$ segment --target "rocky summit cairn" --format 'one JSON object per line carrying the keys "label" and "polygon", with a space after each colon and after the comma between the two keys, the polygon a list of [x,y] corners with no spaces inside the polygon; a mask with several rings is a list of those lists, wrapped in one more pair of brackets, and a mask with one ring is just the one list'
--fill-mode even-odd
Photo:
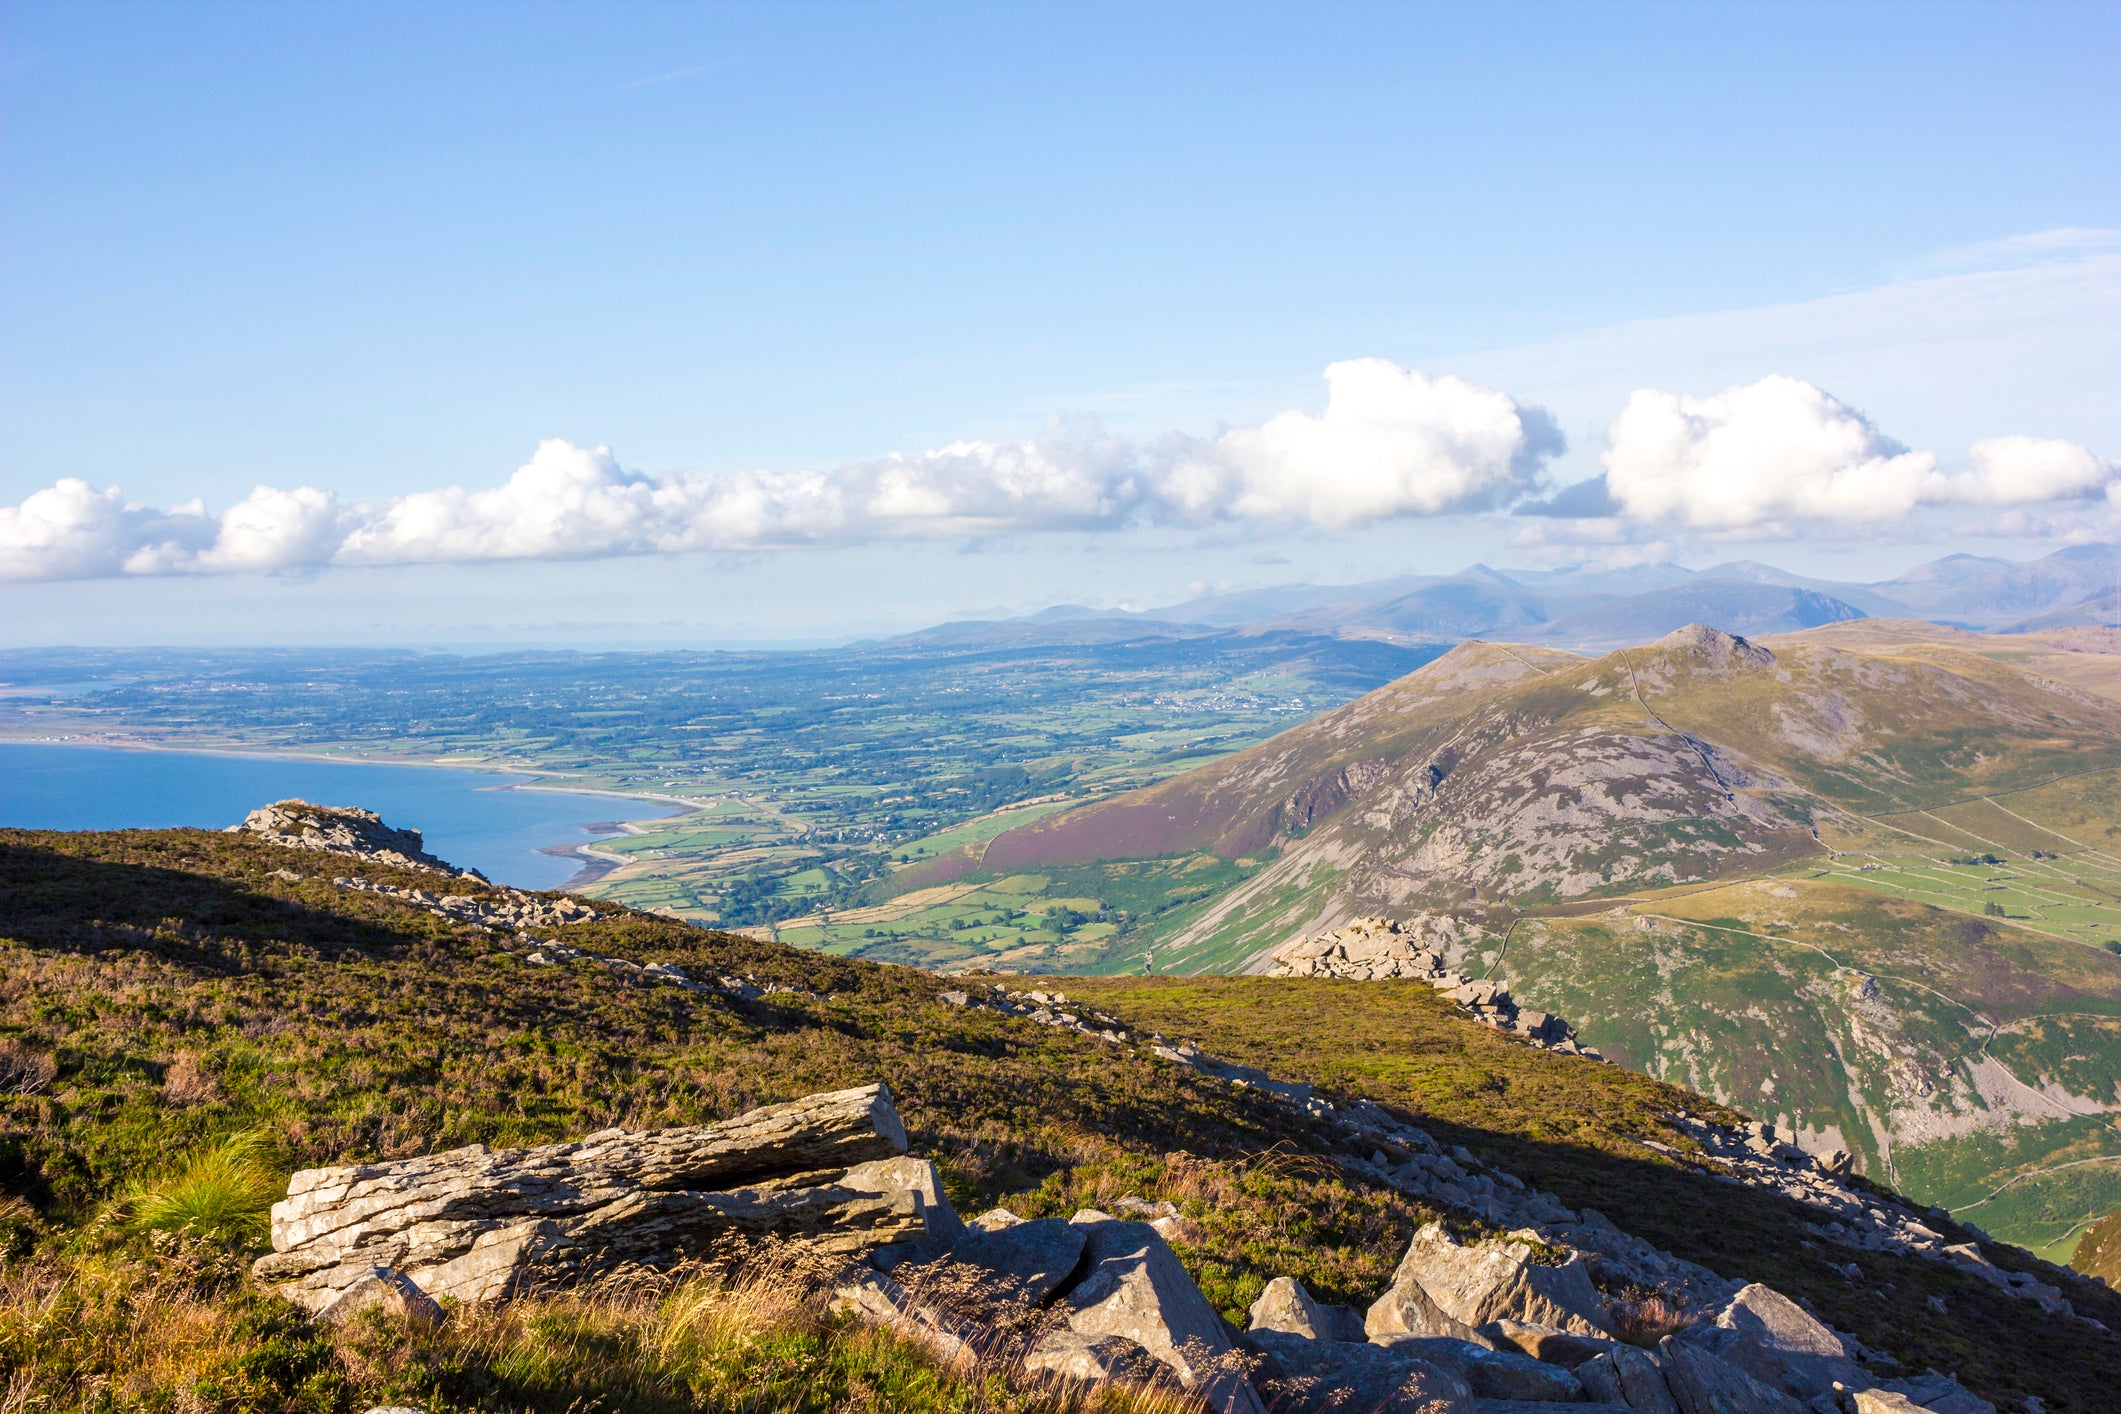
{"label": "rocky summit cairn", "polygon": [[639,1133],[609,1129],[566,1144],[494,1152],[480,1145],[398,1162],[298,1171],[272,1214],[273,1252],[255,1263],[256,1276],[311,1313],[335,1316],[387,1286],[476,1303],[631,1270],[656,1270],[741,1249],[747,1239],[781,1238],[820,1252],[855,1255],[888,1243],[927,1237],[948,1211],[931,1163],[903,1158],[908,1142],[886,1087],[870,1085],[757,1109],[722,1123]]}
{"label": "rocky summit cairn", "polygon": [[455,875],[466,873],[426,852],[421,831],[391,828],[375,812],[351,807],[321,806],[297,799],[287,799],[252,811],[240,826],[230,827],[230,833],[252,833],[281,846],[361,858],[394,866]]}

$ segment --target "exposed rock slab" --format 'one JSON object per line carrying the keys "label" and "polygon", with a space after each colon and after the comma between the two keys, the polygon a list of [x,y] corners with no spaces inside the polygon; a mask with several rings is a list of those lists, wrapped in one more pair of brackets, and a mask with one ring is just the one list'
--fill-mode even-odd
{"label": "exposed rock slab", "polygon": [[1076,1220],[1086,1238],[1087,1275],[1063,1298],[1068,1328],[1081,1337],[1119,1336],[1138,1344],[1176,1376],[1182,1386],[1203,1398],[1219,1414],[1265,1414],[1264,1407],[1246,1375],[1220,1315],[1199,1290],[1160,1235],[1147,1224],[1079,1214]]}
{"label": "exposed rock slab", "polygon": [[1650,1353],[1630,1346],[1616,1345],[1611,1349],[1575,1367],[1573,1371],[1591,1399],[1613,1403],[1652,1414],[1680,1414],[1679,1407],[1654,1356]]}
{"label": "exposed rock slab", "polygon": [[1807,1401],[1832,1392],[1836,1384],[1856,1390],[1872,1383],[1866,1371],[1849,1357],[1840,1338],[1801,1307],[1770,1287],[1756,1283],[1744,1287],[1718,1317],[1712,1332],[1704,1332],[1704,1346],[1733,1361],[1754,1378]]}
{"label": "exposed rock slab", "polygon": [[1247,1340],[1266,1360],[1260,1372],[1275,1414],[1326,1414],[1474,1414],[1476,1407],[1471,1386],[1456,1372],[1370,1344],[1316,1339],[1289,1332],[1264,1328],[1248,1333]]}
{"label": "exposed rock slab", "polygon": [[1249,1330],[1279,1332],[1314,1340],[1360,1342],[1367,1340],[1363,1315],[1352,1308],[1317,1302],[1300,1282],[1290,1276],[1274,1278],[1249,1309]]}
{"label": "exposed rock slab", "polygon": [[1734,1364],[1712,1352],[1666,1337],[1658,1347],[1659,1364],[1681,1414],[1808,1414],[1806,1405],[1785,1392],[1763,1384]]}
{"label": "exposed rock slab", "polygon": [[956,1222],[937,1207],[932,1165],[898,1158],[908,1143],[886,1088],[873,1085],[767,1106],[722,1123],[639,1133],[608,1129],[571,1143],[497,1152],[478,1146],[398,1162],[301,1171],[272,1212],[273,1252],[254,1264],[258,1277],[313,1313],[380,1267],[403,1273],[430,1296],[480,1302],[632,1268],[658,1269],[750,1239],[780,1238],[851,1255]]}
{"label": "exposed rock slab", "polygon": [[1513,1349],[1539,1360],[1572,1369],[1614,1348],[1617,1342],[1599,1337],[1585,1336],[1547,1326],[1503,1319],[1484,1325],[1480,1331],[1500,1349]]}
{"label": "exposed rock slab", "polygon": [[1558,1402],[1580,1401],[1585,1393],[1582,1385],[1567,1369],[1543,1362],[1513,1350],[1501,1352],[1473,1342],[1430,1336],[1394,1336],[1373,1342],[1393,1357],[1421,1360],[1453,1373],[1466,1382],[1476,1397]]}
{"label": "exposed rock slab", "polygon": [[1021,1364],[1028,1372],[1049,1374],[1072,1380],[1091,1383],[1120,1382],[1141,1385],[1176,1382],[1173,1372],[1137,1342],[1118,1335],[1085,1335],[1063,1326],[1047,1334],[1026,1355]]}
{"label": "exposed rock slab", "polygon": [[1458,1334],[1449,1330],[1418,1330],[1416,1325],[1439,1326],[1435,1313],[1470,1330],[1504,1318],[1578,1334],[1611,1338],[1610,1316],[1581,1256],[1573,1252],[1558,1266],[1535,1262],[1535,1249],[1524,1241],[1487,1239],[1460,1244],[1439,1223],[1431,1222],[1416,1232],[1385,1296],[1372,1309],[1368,1326],[1372,1335],[1393,1333],[1383,1328],[1398,1320],[1410,1333]]}
{"label": "exposed rock slab", "polygon": [[[1081,1227],[1057,1218],[1016,1222],[989,1230],[967,1226],[947,1245],[892,1268],[904,1282],[925,1289],[946,1290],[989,1307],[1025,1311],[1044,1306],[1079,1274],[1088,1241]],[[871,1258],[880,1265],[890,1260],[885,1252]]]}

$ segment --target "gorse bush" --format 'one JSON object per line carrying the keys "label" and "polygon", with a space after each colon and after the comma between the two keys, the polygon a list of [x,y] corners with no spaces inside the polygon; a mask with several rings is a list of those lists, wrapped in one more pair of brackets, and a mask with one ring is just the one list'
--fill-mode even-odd
{"label": "gorse bush", "polygon": [[173,1169],[157,1177],[130,1184],[119,1199],[127,1230],[140,1233],[154,1232],[245,1248],[262,1246],[270,1237],[270,1208],[285,1192],[285,1180],[270,1163],[268,1146],[257,1131],[242,1131],[192,1151]]}

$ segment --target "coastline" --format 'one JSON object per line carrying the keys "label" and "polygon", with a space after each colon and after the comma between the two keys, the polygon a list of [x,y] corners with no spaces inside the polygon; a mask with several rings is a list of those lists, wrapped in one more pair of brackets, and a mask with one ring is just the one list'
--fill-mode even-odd
{"label": "coastline", "polygon": [[539,849],[538,853],[552,857],[569,859],[578,863],[578,871],[558,886],[559,891],[570,892],[585,887],[634,862],[622,856],[600,852],[593,844],[547,846]]}
{"label": "coastline", "polygon": [[705,808],[703,802],[659,792],[631,792],[609,787],[553,784],[566,778],[547,768],[383,755],[333,755],[313,751],[190,744],[72,736],[63,738],[16,736],[0,730],[0,747],[11,745],[81,748],[308,762],[346,766],[394,766],[524,777],[484,788],[492,790],[548,791],[556,793],[603,796],[627,801],[648,801],[682,808],[661,819]]}
{"label": "coastline", "polygon": [[[700,801],[658,792],[632,792],[606,787],[576,785],[537,767],[516,767],[483,762],[437,760],[388,755],[362,756],[328,754],[314,751],[188,744],[80,734],[59,738],[0,733],[0,751],[10,746],[92,749],[97,751],[224,758],[343,767],[419,768],[464,772],[506,778],[472,788],[480,792],[538,792],[575,797],[597,797],[633,807],[650,806],[638,819],[596,822],[596,827],[572,826],[604,838],[619,834],[640,833],[639,821],[662,822],[681,818],[706,808]],[[577,872],[551,888],[566,891],[586,886],[634,861],[596,850],[593,841],[536,846],[534,853],[577,862]]]}

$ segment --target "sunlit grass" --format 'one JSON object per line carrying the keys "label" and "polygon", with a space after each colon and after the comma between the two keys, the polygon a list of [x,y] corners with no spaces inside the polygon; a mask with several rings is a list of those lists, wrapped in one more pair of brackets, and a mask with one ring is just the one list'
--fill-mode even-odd
{"label": "sunlit grass", "polygon": [[262,1245],[270,1236],[270,1208],[285,1192],[285,1180],[270,1164],[267,1144],[257,1131],[242,1131],[195,1150],[167,1172],[132,1182],[122,1193],[118,1202],[129,1230],[216,1242],[244,1248]]}

